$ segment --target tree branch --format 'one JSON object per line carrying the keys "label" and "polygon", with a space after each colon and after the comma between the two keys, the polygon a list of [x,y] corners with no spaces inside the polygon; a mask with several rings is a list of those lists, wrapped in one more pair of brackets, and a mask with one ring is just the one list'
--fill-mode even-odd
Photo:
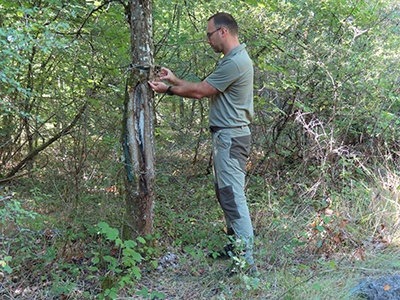
{"label": "tree branch", "polygon": [[6,175],[6,179],[7,179],[14,176],[19,170],[23,168],[28,161],[33,159],[34,157],[53,143],[63,136],[69,133],[72,128],[74,127],[81,117],[87,108],[88,104],[87,100],[84,105],[83,105],[74,119],[69,125],[58,133],[45,143],[38,147],[34,149],[15,167]]}

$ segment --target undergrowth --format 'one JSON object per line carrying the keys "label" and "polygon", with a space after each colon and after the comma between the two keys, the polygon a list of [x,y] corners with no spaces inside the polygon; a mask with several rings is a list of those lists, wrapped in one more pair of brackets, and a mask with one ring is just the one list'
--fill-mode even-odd
{"label": "undergrowth", "polygon": [[[102,184],[102,177],[86,182],[76,195],[62,178],[45,180],[32,178],[19,181],[1,190],[0,207],[1,220],[0,245],[0,299],[262,299],[349,299],[356,297],[350,292],[364,278],[399,273],[400,213],[400,173],[394,166],[378,164],[363,165],[363,174],[346,167],[333,183],[330,177],[320,178],[320,174],[328,174],[329,168],[318,173],[300,160],[287,162],[286,158],[271,157],[268,162],[261,160],[256,151],[249,161],[246,191],[255,231],[255,257],[258,270],[256,277],[241,272],[233,277],[224,276],[224,271],[231,262],[210,260],[207,253],[220,249],[226,243],[223,213],[215,199],[206,141],[197,158],[198,163],[193,166],[190,151],[179,150],[175,143],[163,143],[159,148],[157,168],[157,188],[155,234],[132,241],[121,241],[124,208],[120,175]],[[355,163],[343,160],[341,164],[351,166]]]}

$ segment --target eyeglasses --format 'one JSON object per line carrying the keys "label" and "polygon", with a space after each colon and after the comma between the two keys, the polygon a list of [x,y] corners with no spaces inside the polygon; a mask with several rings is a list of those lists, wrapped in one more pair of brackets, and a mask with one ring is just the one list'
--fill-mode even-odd
{"label": "eyeglasses", "polygon": [[207,38],[210,39],[213,34],[221,29],[223,27],[219,27],[221,28],[218,28],[215,30],[211,32],[208,32],[207,34]]}

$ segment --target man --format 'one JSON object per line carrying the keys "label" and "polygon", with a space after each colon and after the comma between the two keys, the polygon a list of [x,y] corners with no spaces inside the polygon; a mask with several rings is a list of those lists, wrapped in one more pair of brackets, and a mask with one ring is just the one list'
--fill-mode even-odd
{"label": "man", "polygon": [[[254,262],[252,252],[254,234],[244,191],[246,162],[250,151],[251,132],[248,126],[253,118],[253,69],[252,62],[245,48],[245,44],[240,44],[238,38],[238,26],[235,20],[229,13],[217,13],[208,19],[207,34],[207,41],[216,53],[223,53],[224,57],[220,60],[213,74],[200,83],[193,83],[177,78],[168,68],[162,68],[160,79],[165,80],[172,86],[159,82],[149,82],[154,92],[193,98],[210,98],[210,105],[209,122],[212,135],[213,167],[216,196],[224,212],[227,226],[227,235],[236,237],[236,245],[241,244],[244,248],[243,256],[250,266],[250,270],[254,269]],[[223,250],[213,253],[212,258],[228,258],[236,247],[232,244],[228,244]]]}

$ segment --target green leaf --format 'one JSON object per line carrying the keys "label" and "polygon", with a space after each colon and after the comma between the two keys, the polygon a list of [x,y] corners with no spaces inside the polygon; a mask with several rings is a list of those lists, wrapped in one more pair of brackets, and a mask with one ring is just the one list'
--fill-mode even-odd
{"label": "green leaf", "polygon": [[10,274],[11,272],[12,274],[12,268],[10,266],[6,265],[3,269],[3,271],[4,271]]}
{"label": "green leaf", "polygon": [[159,292],[153,292],[151,296],[151,299],[155,299],[153,298],[157,297],[161,299],[165,299],[166,298],[164,294]]}
{"label": "green leaf", "polygon": [[118,296],[116,292],[115,291],[111,291],[109,295],[110,298],[113,299],[117,298]]}
{"label": "green leaf", "polygon": [[324,218],[323,221],[327,224],[329,224],[332,220],[332,218],[328,217]]}
{"label": "green leaf", "polygon": [[104,229],[109,228],[109,225],[107,223],[103,222],[99,222],[98,225],[100,228]]}
{"label": "green leaf", "polygon": [[142,260],[142,259],[141,255],[137,252],[131,249],[128,248],[123,250],[123,254],[124,256],[128,256],[135,260],[135,261],[139,261],[138,262]]}
{"label": "green leaf", "polygon": [[158,292],[157,294],[156,292],[156,296],[161,299],[165,299],[167,297],[162,293]]}
{"label": "green leaf", "polygon": [[324,227],[321,226],[317,226],[316,229],[321,232],[323,232],[325,230]]}
{"label": "green leaf", "polygon": [[146,243],[145,239],[141,238],[143,237],[138,237],[137,240],[142,243]]}
{"label": "green leaf", "polygon": [[143,287],[145,288],[142,288],[142,290],[135,293],[137,295],[143,295],[144,297],[148,297],[147,296],[149,292],[147,289],[148,288]]}
{"label": "green leaf", "polygon": [[119,233],[119,231],[117,229],[113,228],[112,228],[106,233],[107,235],[107,237],[108,239],[113,241],[114,240],[118,237]]}
{"label": "green leaf", "polygon": [[133,274],[139,279],[141,278],[141,271],[139,267],[136,266],[131,268]]}
{"label": "green leaf", "polygon": [[109,226],[107,223],[103,222],[99,222],[98,225],[102,230],[102,233],[106,234],[107,238],[108,239],[112,241],[116,239],[118,237],[119,233],[119,232],[117,229],[109,227]]}
{"label": "green leaf", "polygon": [[131,240],[128,240],[124,242],[125,247],[129,248],[133,248],[138,245],[137,244],[137,243]]}
{"label": "green leaf", "polygon": [[117,261],[116,260],[114,257],[110,256],[104,256],[104,258],[103,256],[104,260],[113,264]]}
{"label": "green leaf", "polygon": [[153,263],[154,268],[157,268],[158,266],[158,262],[156,261],[151,261],[152,265]]}
{"label": "green leaf", "polygon": [[187,253],[190,254],[194,252],[196,250],[194,249],[190,246],[187,246],[184,248]]}

